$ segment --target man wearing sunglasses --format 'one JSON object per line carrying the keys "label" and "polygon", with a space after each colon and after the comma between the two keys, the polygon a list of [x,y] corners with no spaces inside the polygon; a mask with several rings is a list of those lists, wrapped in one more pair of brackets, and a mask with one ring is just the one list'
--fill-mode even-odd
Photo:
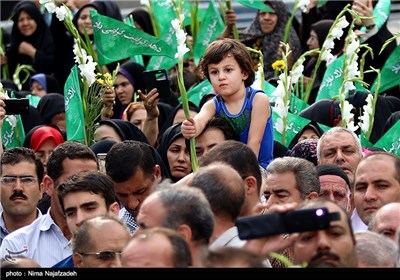
{"label": "man wearing sunglasses", "polygon": [[0,179],[1,203],[3,210],[0,215],[0,246],[5,236],[22,227],[30,224],[38,217],[42,215],[37,206],[40,199],[42,198],[43,188],[41,184],[44,174],[44,170],[42,162],[36,157],[32,149],[18,147],[5,150],[1,156]]}
{"label": "man wearing sunglasses", "polygon": [[85,221],[74,233],[72,240],[73,256],[73,261],[76,268],[94,268],[99,267],[103,268],[110,267],[121,267],[122,250],[128,243],[131,236],[128,228],[124,222],[114,215],[109,215],[108,215],[91,218]]}

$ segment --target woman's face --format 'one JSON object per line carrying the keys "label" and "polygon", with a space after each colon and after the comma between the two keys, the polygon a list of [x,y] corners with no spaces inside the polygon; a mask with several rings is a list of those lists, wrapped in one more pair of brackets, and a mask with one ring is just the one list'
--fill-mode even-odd
{"label": "woman's face", "polygon": [[18,22],[17,24],[18,28],[22,35],[26,36],[30,36],[35,32],[37,28],[37,24],[35,20],[31,18],[31,16],[27,13],[25,11],[21,11],[18,18]]}
{"label": "woman's face", "polygon": [[123,105],[128,105],[133,100],[134,88],[132,84],[130,82],[124,75],[120,74],[118,74],[115,81],[114,85],[114,89],[117,97]]}
{"label": "woman's face", "polygon": [[319,139],[319,137],[315,131],[315,130],[311,128],[306,128],[308,129],[305,129],[299,138],[298,141],[299,142],[306,139]]}
{"label": "woman's face", "polygon": [[31,87],[30,86],[30,90],[32,94],[32,95],[40,97],[40,98],[47,94],[46,90],[45,90],[39,82],[35,81],[33,81]]}
{"label": "woman's face", "polygon": [[262,33],[269,33],[273,32],[277,24],[278,20],[278,16],[270,5],[266,5],[269,6],[273,12],[261,11],[259,11],[259,21]]}
{"label": "woman's face", "polygon": [[172,142],[167,151],[167,157],[171,175],[173,177],[176,179],[179,179],[185,176],[191,172],[191,165],[189,153],[186,147],[185,142],[185,138],[181,137]]}
{"label": "woman's face", "polygon": [[85,34],[85,31],[84,31],[86,28],[86,31],[89,36],[93,34],[92,23],[90,17],[90,10],[96,10],[92,7],[85,7],[81,12],[77,20],[78,30],[81,34]]}
{"label": "woman's face", "polygon": [[[179,109],[181,110],[178,110],[173,121],[173,124],[172,125],[183,121],[186,120],[185,114],[183,109]],[[189,113],[190,117],[194,117],[197,113],[197,112],[190,110]]]}
{"label": "woman's face", "polygon": [[143,130],[144,122],[145,121],[147,116],[147,112],[145,109],[139,108],[140,109],[136,109],[134,113],[132,115],[129,121],[139,128],[141,130]]}
{"label": "woman's face", "polygon": [[64,111],[53,116],[50,121],[50,124],[53,125],[57,126],[60,130],[66,130],[66,115]]}
{"label": "woman's face", "polygon": [[320,49],[318,38],[318,37],[315,31],[313,30],[311,30],[310,33],[310,35],[307,41],[307,45],[309,49],[309,50]]}
{"label": "woman's face", "polygon": [[113,127],[103,124],[105,125],[101,125],[95,130],[94,135],[94,141],[97,142],[103,140],[113,140],[117,142],[121,142],[122,140],[121,138]]}

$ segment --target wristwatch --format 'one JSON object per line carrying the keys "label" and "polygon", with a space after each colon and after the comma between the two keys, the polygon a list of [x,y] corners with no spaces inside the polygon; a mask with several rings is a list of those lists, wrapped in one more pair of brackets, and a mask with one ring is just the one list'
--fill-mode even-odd
{"label": "wristwatch", "polygon": [[375,23],[367,26],[366,27],[367,30],[372,30],[376,25]]}

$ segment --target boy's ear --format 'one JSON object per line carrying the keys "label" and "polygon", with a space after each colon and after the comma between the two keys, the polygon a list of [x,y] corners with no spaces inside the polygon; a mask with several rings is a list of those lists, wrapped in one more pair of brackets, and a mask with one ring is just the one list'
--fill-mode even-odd
{"label": "boy's ear", "polygon": [[242,78],[243,81],[247,80],[247,79],[249,76],[247,72],[243,71],[242,70],[242,74],[243,80]]}

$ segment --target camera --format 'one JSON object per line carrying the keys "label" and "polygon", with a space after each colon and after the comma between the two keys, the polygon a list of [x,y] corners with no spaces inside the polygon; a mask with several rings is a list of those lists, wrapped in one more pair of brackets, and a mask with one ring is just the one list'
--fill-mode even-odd
{"label": "camera", "polygon": [[3,100],[5,103],[5,107],[6,115],[29,114],[29,99],[25,98],[12,98]]}
{"label": "camera", "polygon": [[252,239],[266,236],[270,236],[287,233],[313,231],[325,229],[329,228],[331,221],[340,220],[340,213],[338,212],[329,213],[328,209],[324,207],[319,208],[303,209],[289,211],[285,213],[274,213],[242,218],[237,219],[236,224],[239,234],[239,238],[243,240]]}
{"label": "camera", "polygon": [[161,70],[144,71],[143,74],[144,78],[144,82],[146,89],[147,93],[151,91],[152,89],[157,88],[159,95],[160,98],[167,98],[170,96],[171,92],[171,87],[168,75],[165,69],[159,69]]}

